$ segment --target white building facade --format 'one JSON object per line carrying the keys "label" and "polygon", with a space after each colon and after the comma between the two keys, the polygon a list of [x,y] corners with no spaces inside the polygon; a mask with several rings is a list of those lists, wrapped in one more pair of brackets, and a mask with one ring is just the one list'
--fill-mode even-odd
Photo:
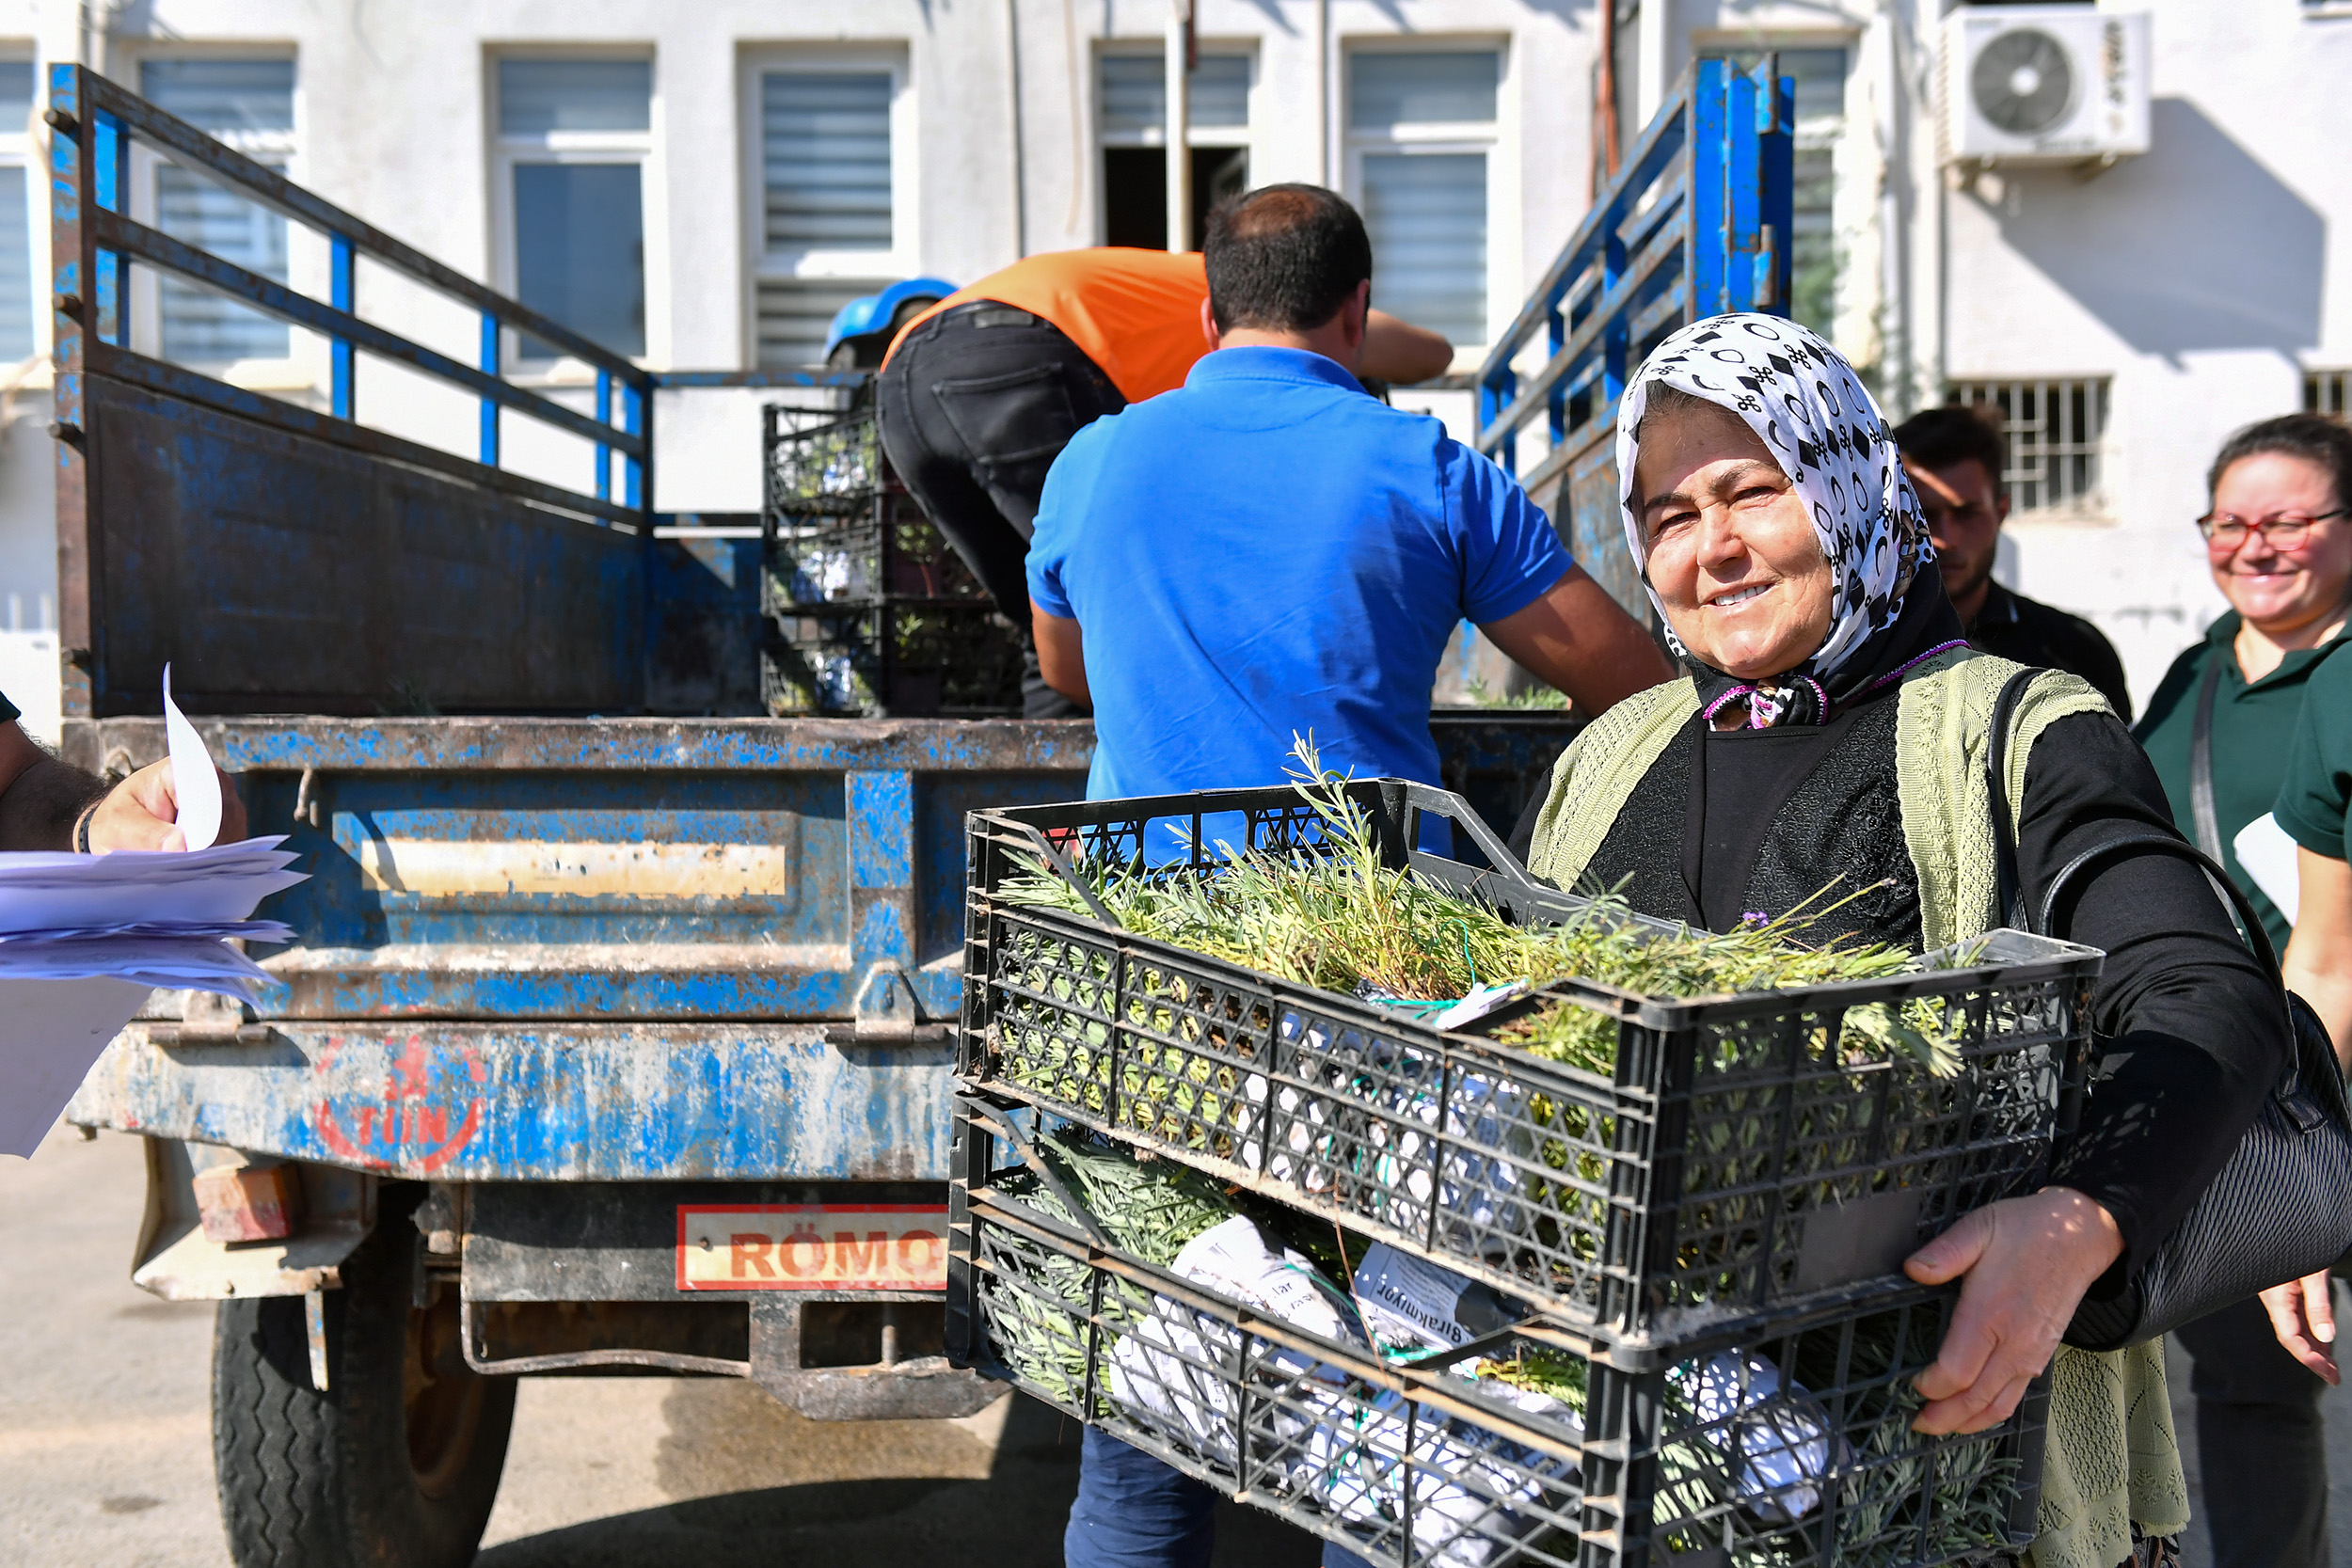
{"label": "white building facade", "polygon": [[[55,722],[56,568],[47,417],[47,246],[39,67],[81,59],[380,228],[659,370],[808,364],[841,302],[912,275],[966,282],[1027,253],[1104,243],[1167,243],[1167,0],[500,0],[390,8],[352,0],[0,0],[0,684],[41,729]],[[1997,170],[1963,182],[1939,155],[1936,88],[1941,0],[1599,0],[1613,5],[1618,121],[1637,131],[1693,54],[1776,50],[1799,80],[1798,307],[1886,388],[1891,414],[1956,394],[2010,407],[2019,506],[2003,573],[2026,593],[2093,616],[2122,647],[2139,697],[2217,606],[2195,532],[2205,461],[2229,429],[2313,402],[2340,409],[2352,350],[2345,261],[2327,241],[2352,205],[2344,87],[2352,84],[2352,6],[2280,0],[2144,0],[2153,34],[2152,150],[2097,173]],[[1596,176],[1600,8],[1591,0],[1197,0],[1185,141],[1193,218],[1222,192],[1289,179],[1333,184],[1363,207],[1375,242],[1375,298],[1452,336],[1467,370],[1587,210]],[[148,278],[132,293],[132,345],[277,395],[325,404],[326,344],[198,290]],[[666,396],[657,407],[657,506],[683,513],[757,508],[757,393]],[[175,168],[142,160],[131,170],[134,214],[324,298],[326,244]],[[362,356],[357,384],[361,420],[470,455],[474,402]],[[456,357],[476,354],[476,320],[361,264],[358,310]],[[586,450],[516,419],[505,448],[511,466],[584,487]],[[584,401],[584,370],[510,335],[503,353],[521,377]],[[1400,393],[1469,432],[1467,393]]]}

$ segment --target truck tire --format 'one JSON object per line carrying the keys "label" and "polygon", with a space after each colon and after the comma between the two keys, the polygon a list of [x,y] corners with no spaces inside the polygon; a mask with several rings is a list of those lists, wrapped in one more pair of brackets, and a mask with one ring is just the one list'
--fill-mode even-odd
{"label": "truck tire", "polygon": [[414,1231],[398,1206],[387,1201],[379,1227],[342,1268],[342,1289],[324,1294],[328,1388],[314,1388],[303,1297],[225,1300],[217,1314],[213,1383],[214,1441],[224,1527],[237,1568],[462,1568],[473,1560],[496,1496],[513,1417],[515,1380],[476,1374],[464,1363],[457,1293],[453,1282],[437,1287],[430,1308],[414,1307],[414,1275],[421,1262]]}

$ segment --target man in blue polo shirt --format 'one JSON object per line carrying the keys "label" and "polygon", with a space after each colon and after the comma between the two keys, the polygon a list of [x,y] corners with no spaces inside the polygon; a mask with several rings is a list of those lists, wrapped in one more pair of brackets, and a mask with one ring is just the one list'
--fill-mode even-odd
{"label": "man in blue polo shirt", "polygon": [[1073,437],[1048,474],[1026,562],[1038,649],[1046,682],[1095,709],[1097,742],[1088,795],[1102,799],[1279,783],[1295,736],[1311,732],[1328,768],[1438,783],[1438,757],[1427,720],[1436,670],[1458,621],[1468,617],[1513,659],[1594,714],[1672,673],[1648,636],[1570,559],[1542,511],[1494,463],[1450,438],[1435,418],[1392,409],[1367,396],[1355,376],[1370,294],[1371,251],[1360,218],[1343,198],[1317,186],[1263,187],[1212,215],[1204,248],[1210,293],[1203,324],[1219,347],[1195,364],[1183,387],[1094,421]]}
{"label": "man in blue polo shirt", "polygon": [[[1095,800],[1279,783],[1295,736],[1311,733],[1327,768],[1438,783],[1438,756],[1427,721],[1436,669],[1457,623],[1467,616],[1508,655],[1593,715],[1672,673],[1650,638],[1568,557],[1542,511],[1492,462],[1452,440],[1437,420],[1392,409],[1368,396],[1356,377],[1369,300],[1372,253],[1359,215],[1331,191],[1298,184],[1265,187],[1212,214],[1204,247],[1209,293],[1202,325],[1218,348],[1195,364],[1182,387],[1093,421],[1072,439],[1047,475],[1026,562],[1040,664],[1048,685],[1094,709],[1097,741],[1088,795]],[[1089,1427],[1065,1547],[1069,1568],[1194,1568],[1209,1561],[1214,1498],[1206,1487]],[[1327,1566],[1360,1560],[1330,1546]]]}

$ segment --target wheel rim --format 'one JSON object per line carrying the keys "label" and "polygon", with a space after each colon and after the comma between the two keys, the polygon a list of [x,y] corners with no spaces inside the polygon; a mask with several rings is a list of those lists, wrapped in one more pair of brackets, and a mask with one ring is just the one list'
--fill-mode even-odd
{"label": "wheel rim", "polygon": [[430,1498],[443,1496],[464,1473],[482,1423],[485,1396],[485,1380],[465,1364],[462,1350],[462,1323],[457,1291],[436,1285],[431,1307],[408,1312],[405,1366],[405,1414],[409,1456],[419,1490]]}

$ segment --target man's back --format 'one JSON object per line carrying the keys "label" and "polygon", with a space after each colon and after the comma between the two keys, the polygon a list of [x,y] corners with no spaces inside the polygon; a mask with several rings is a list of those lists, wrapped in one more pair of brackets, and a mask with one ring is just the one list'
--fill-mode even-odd
{"label": "man's back", "polygon": [[1335,361],[1302,350],[1258,346],[1222,350],[1197,364],[1184,388],[1098,421],[1073,439],[1050,474],[1028,560],[1032,598],[1048,613],[1079,621],[1097,717],[1098,749],[1089,794],[1104,798],[1279,782],[1295,734],[1311,732],[1329,768],[1436,781],[1437,759],[1426,719],[1436,667],[1458,620],[1500,621],[1540,597],[1571,565],[1544,515],[1492,464],[1450,439],[1437,420],[1379,404]]}
{"label": "man's back", "polygon": [[992,300],[1030,311],[1059,328],[1108,376],[1128,402],[1141,401],[1180,386],[1189,369],[1211,347],[1200,325],[1200,310],[1209,292],[1201,255],[1106,246],[1031,255],[959,291],[909,323],[892,342],[891,353],[923,323],[968,303]]}

